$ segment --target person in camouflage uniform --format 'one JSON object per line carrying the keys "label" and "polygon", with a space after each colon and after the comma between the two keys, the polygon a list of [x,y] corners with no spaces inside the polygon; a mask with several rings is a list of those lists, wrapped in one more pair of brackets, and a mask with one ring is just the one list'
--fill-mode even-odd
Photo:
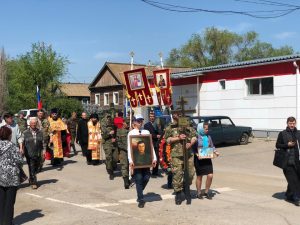
{"label": "person in camouflage uniform", "polygon": [[76,112],[72,112],[72,116],[71,117],[67,122],[67,126],[69,131],[71,135],[71,146],[73,150],[75,156],[76,154],[77,156],[77,152],[75,146],[76,132],[78,121]]}
{"label": "person in camouflage uniform", "polygon": [[127,143],[128,127],[129,129],[128,125],[129,121],[124,121],[123,124],[122,128],[117,129],[117,132],[116,137],[118,149],[120,156],[121,171],[123,179],[124,179],[124,185],[125,189],[129,189],[130,182],[129,181],[129,167],[128,160]]}
{"label": "person in camouflage uniform", "polygon": [[[43,135],[43,141],[46,147],[47,148],[43,150],[46,150],[47,152],[51,152],[50,151],[49,145],[48,147],[50,137],[49,136],[49,126],[50,126],[49,122],[46,118],[45,116],[45,112],[41,109],[37,111],[37,128],[42,131]],[[45,156],[46,152],[43,152],[40,159],[40,164],[38,168],[38,172],[41,172],[43,165],[43,164],[45,160]]]}
{"label": "person in camouflage uniform", "polygon": [[22,111],[21,113],[20,111],[19,116],[17,120],[17,123],[19,127],[20,132],[23,133],[27,128],[27,121],[24,117],[24,113]]}
{"label": "person in camouflage uniform", "polygon": [[101,120],[101,124],[103,143],[103,148],[105,153],[106,159],[106,169],[109,175],[109,179],[112,180],[114,179],[114,171],[117,167],[118,157],[118,151],[116,143],[116,136],[115,127],[112,120],[111,115],[107,114],[106,114],[104,118]]}
{"label": "person in camouflage uniform", "polygon": [[189,173],[189,184],[191,185],[193,180],[194,172],[194,162],[193,164],[194,159],[192,151],[192,146],[196,143],[197,139],[197,135],[195,130],[191,127],[187,127],[184,134],[182,130],[178,125],[178,120],[181,115],[177,112],[173,112],[173,122],[166,128],[165,133],[165,138],[167,142],[171,145],[171,164],[173,176],[173,180],[172,181],[174,190],[176,194],[175,199],[175,204],[180,205],[182,201],[183,182],[184,168],[184,155],[182,141],[186,138],[186,148],[189,153],[188,165]]}

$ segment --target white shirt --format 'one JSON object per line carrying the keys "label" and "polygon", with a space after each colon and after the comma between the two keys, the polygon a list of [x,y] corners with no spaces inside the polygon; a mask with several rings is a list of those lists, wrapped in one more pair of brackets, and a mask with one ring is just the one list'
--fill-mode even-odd
{"label": "white shirt", "polygon": [[[149,134],[151,133],[147,130],[142,129],[141,132],[137,129],[135,129],[131,130],[128,134],[127,140],[128,150],[127,148],[128,154],[128,159],[129,163],[130,163],[134,162],[132,160],[131,154],[130,141],[130,136],[133,135],[145,134]],[[156,155],[154,149],[152,145],[153,157],[153,161],[157,161]]]}

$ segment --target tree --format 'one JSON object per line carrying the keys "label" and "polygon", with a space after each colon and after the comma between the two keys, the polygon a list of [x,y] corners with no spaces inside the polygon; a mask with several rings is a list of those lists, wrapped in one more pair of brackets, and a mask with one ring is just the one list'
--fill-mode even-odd
{"label": "tree", "polygon": [[3,47],[0,53],[0,113],[1,113],[5,110],[7,110],[6,104],[7,98],[7,81],[6,64],[6,58],[5,53]]}
{"label": "tree", "polygon": [[68,98],[63,96],[59,97],[57,97],[50,101],[48,107],[50,108],[48,109],[54,108],[58,108],[60,111],[61,116],[68,118],[71,116],[72,112],[76,112],[80,114],[83,110],[83,107],[80,101],[75,99]]}
{"label": "tree", "polygon": [[61,56],[53,50],[51,45],[47,46],[44,42],[33,44],[31,51],[19,56],[15,59],[8,60],[7,66],[8,86],[8,91],[9,95],[8,100],[8,104],[10,111],[16,112],[23,108],[36,108],[37,104],[36,91],[36,84],[40,88],[43,104],[47,107],[48,103],[53,100],[55,92],[58,88],[60,79],[67,73],[67,66],[69,62],[65,57]]}
{"label": "tree", "polygon": [[211,66],[249,60],[276,56],[293,54],[294,52],[292,48],[288,46],[284,46],[278,49],[273,47],[270,43],[262,42],[258,40],[258,35],[255,31],[250,31],[242,35],[226,30],[221,30],[214,27],[209,27],[201,34],[193,34],[187,42],[179,48],[175,48],[171,50],[166,63],[169,66],[179,66],[195,68],[196,67],[200,67]]}

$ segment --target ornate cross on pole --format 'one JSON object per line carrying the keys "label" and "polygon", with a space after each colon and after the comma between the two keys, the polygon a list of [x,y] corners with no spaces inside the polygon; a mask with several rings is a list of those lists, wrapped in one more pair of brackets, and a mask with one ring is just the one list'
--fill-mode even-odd
{"label": "ornate cross on pole", "polygon": [[187,99],[186,101],[185,98],[182,96],[180,96],[178,101],[176,101],[176,104],[180,106],[180,109],[176,110],[181,113],[184,118],[185,114],[186,113],[194,113],[197,111],[195,110],[185,110],[185,105],[189,104],[188,103]]}

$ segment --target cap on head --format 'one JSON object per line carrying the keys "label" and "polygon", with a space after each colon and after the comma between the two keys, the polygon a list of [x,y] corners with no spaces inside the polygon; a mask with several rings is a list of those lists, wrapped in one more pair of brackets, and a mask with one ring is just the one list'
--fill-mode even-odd
{"label": "cap on head", "polygon": [[98,114],[94,113],[90,115],[90,119],[94,118],[98,120],[99,120]]}
{"label": "cap on head", "polygon": [[52,114],[56,113],[57,115],[58,111],[58,108],[52,108],[51,110],[51,114]]}

